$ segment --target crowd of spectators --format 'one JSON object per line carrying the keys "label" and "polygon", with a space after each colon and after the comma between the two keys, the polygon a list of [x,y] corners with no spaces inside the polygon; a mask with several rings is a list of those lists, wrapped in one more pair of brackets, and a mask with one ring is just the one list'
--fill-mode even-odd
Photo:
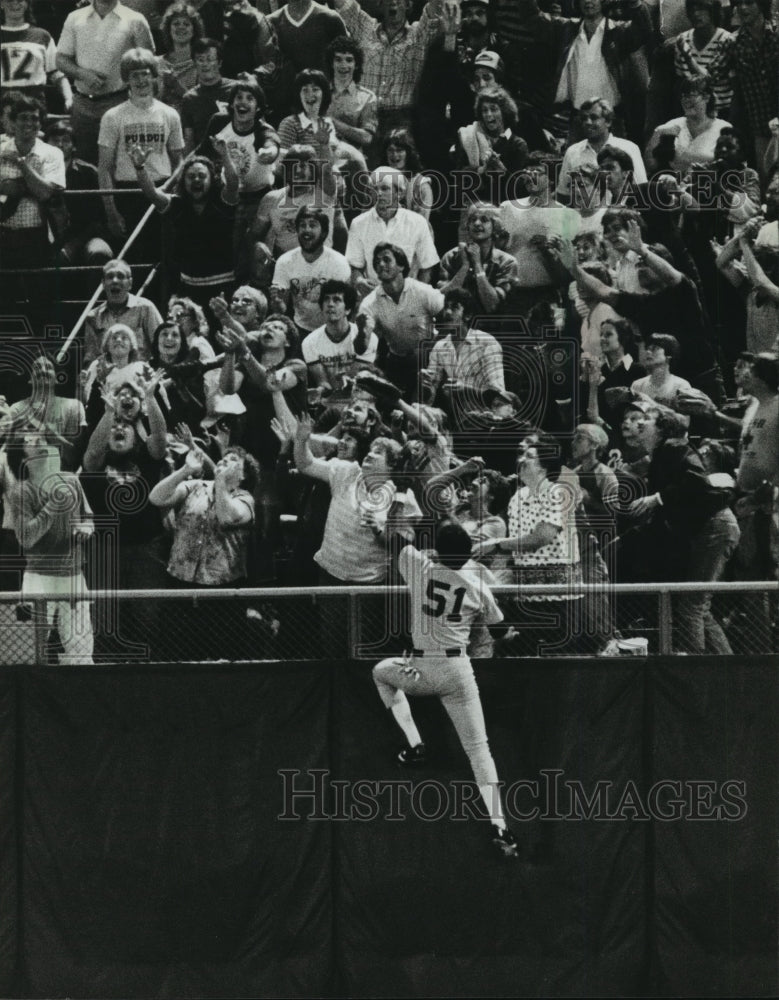
{"label": "crowd of spectators", "polygon": [[[459,521],[497,583],[515,585],[501,632],[474,631],[472,650],[616,652],[621,628],[607,594],[582,599],[580,583],[774,579],[779,549],[779,21],[773,0],[300,0],[61,0],[0,0],[2,59],[0,195],[4,315],[27,314],[32,330],[14,363],[30,373],[27,395],[0,399],[2,552],[6,566],[24,566],[23,592],[71,595],[46,607],[68,662],[91,660],[95,644],[85,589],[381,584],[397,581],[397,547],[412,531],[422,545],[433,521]],[[680,653],[731,652],[735,622],[752,617],[741,651],[771,651],[775,609],[759,594],[720,604],[703,590],[674,599],[674,646]],[[80,377],[61,376],[43,346],[46,322],[84,267],[102,268],[102,295],[76,330]],[[141,640],[165,629],[160,609],[138,602],[129,614]],[[158,267],[147,286],[132,265],[139,257]],[[566,593],[526,595],[524,586],[562,584]],[[86,558],[103,543],[110,523],[112,559]],[[149,216],[131,253],[122,249],[145,212]],[[226,654],[211,637],[201,655]],[[191,635],[206,634],[196,612]]]}

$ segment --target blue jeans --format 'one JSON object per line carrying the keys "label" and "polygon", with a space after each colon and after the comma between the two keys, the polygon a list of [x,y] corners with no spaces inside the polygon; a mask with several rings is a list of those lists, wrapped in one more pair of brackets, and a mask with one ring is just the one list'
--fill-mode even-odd
{"label": "blue jeans", "polygon": [[[714,582],[721,578],[727,564],[736,549],[740,536],[740,530],[734,514],[727,508],[711,516],[705,523],[703,529],[691,540],[691,552],[688,571],[688,580],[692,582]],[[732,655],[732,650],[724,631],[711,613],[712,593],[701,592],[681,595],[675,603],[674,622],[679,647],[689,652],[698,653],[710,652],[722,655]]]}

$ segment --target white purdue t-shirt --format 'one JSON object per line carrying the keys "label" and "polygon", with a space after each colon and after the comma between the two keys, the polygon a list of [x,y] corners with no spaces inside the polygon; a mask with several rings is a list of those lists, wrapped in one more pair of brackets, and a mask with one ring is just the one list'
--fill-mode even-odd
{"label": "white purdue t-shirt", "polygon": [[168,178],[173,173],[168,150],[183,150],[184,144],[180,117],[175,109],[155,99],[149,108],[141,108],[128,101],[105,112],[101,121],[98,142],[99,146],[115,151],[114,179],[118,182],[137,182],[137,176],[128,151],[137,145],[149,152],[145,170],[155,183]]}
{"label": "white purdue t-shirt", "polygon": [[487,571],[470,559],[458,571],[438,563],[408,544],[401,551],[398,560],[399,570],[410,591],[411,632],[414,648],[429,652],[439,652],[456,647],[466,648],[474,620],[479,616],[480,623],[490,625],[502,621],[504,617],[486,581]]}

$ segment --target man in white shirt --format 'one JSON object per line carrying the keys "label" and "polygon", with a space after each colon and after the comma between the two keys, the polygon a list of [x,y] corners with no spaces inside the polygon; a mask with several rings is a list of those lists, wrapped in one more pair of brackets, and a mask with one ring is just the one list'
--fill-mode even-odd
{"label": "man in white shirt", "polygon": [[557,193],[566,200],[570,196],[571,186],[571,174],[585,164],[598,168],[598,155],[606,145],[626,151],[631,158],[633,166],[633,181],[637,184],[646,183],[647,179],[646,170],[639,147],[629,140],[613,136],[610,130],[614,115],[613,106],[610,102],[602,98],[594,98],[583,103],[580,108],[580,122],[586,138],[571,145],[565,152],[557,187]]}
{"label": "man in white shirt", "polygon": [[[100,124],[98,172],[101,189],[137,186],[136,170],[129,151],[139,145],[147,154],[145,168],[155,185],[163,182],[171,176],[181,161],[184,144],[180,117],[176,110],[154,98],[155,81],[158,75],[158,64],[151,50],[139,48],[126,52],[121,58],[120,71],[128,86],[129,100],[106,112]],[[103,199],[109,231],[119,241],[127,232],[126,219],[133,222],[135,211],[146,209],[146,201],[142,197],[138,205],[123,203],[124,212],[119,211],[112,195],[104,195]]]}
{"label": "man in white shirt", "polygon": [[373,265],[374,248],[380,243],[390,243],[401,248],[410,262],[410,276],[424,283],[430,283],[432,269],[439,261],[429,224],[421,215],[399,206],[405,201],[408,182],[403,173],[393,168],[384,167],[377,170],[371,175],[377,201],[373,208],[357,216],[350,225],[346,253],[358,294],[363,297],[375,288],[379,280]]}
{"label": "man in white shirt", "polygon": [[377,363],[391,382],[400,388],[407,402],[414,402],[420,393],[419,378],[423,345],[432,339],[434,317],[444,308],[444,297],[442,293],[428,285],[409,277],[410,265],[404,250],[390,243],[378,243],[373,252],[373,268],[381,284],[362,301],[359,312],[372,319],[379,341]]}
{"label": "man in white shirt", "polygon": [[438,328],[448,332],[433,345],[427,365],[433,400],[438,395],[456,425],[460,425],[459,417],[470,411],[483,408],[485,397],[489,390],[505,390],[502,347],[491,334],[470,327],[475,313],[475,302],[470,293],[462,289],[454,289],[446,293],[443,311],[437,321]]}
{"label": "man in white shirt", "polygon": [[331,280],[346,282],[351,280],[351,269],[345,257],[325,244],[330,228],[329,217],[325,211],[314,206],[302,206],[296,215],[295,224],[299,247],[282,254],[276,262],[270,294],[271,311],[286,313],[291,302],[294,321],[303,337],[322,325],[325,321],[320,302],[320,293],[324,284]]}
{"label": "man in white shirt", "polygon": [[356,304],[356,295],[352,286],[345,281],[329,280],[322,284],[320,291],[320,301],[325,323],[306,336],[301,345],[303,357],[308,366],[309,382],[311,387],[324,389],[346,399],[350,390],[344,379],[354,376],[360,368],[373,363],[378,345],[376,334],[368,329],[367,317],[363,316],[360,327],[349,320]]}
{"label": "man in white shirt", "polygon": [[126,82],[120,75],[120,62],[123,54],[133,48],[139,47],[154,50],[152,34],[145,17],[116,0],[92,0],[89,5],[67,15],[57,47],[57,68],[75,81],[71,119],[78,156],[96,164],[99,128],[103,113],[125,100]]}

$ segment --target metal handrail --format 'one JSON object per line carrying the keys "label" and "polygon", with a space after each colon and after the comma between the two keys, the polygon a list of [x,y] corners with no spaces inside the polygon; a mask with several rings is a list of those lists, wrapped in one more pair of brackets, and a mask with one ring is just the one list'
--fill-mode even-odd
{"label": "metal handrail", "polygon": [[[135,589],[129,590],[99,589],[83,591],[83,598],[88,600],[127,599],[206,599],[210,600],[241,599],[264,599],[292,597],[376,596],[407,593],[408,589],[405,585],[385,586],[361,586],[336,585],[330,586],[249,588]],[[580,584],[574,587],[562,584],[510,585],[490,585],[491,592],[499,596],[520,593],[524,596],[586,594],[607,593],[613,595],[625,594],[660,595],[666,593],[712,593],[779,592],[779,580],[766,581],[708,582],[676,582],[645,584],[636,583],[610,584]],[[64,600],[62,592],[36,592],[32,594],[17,591],[13,592],[0,592],[0,604],[36,600]]]}

